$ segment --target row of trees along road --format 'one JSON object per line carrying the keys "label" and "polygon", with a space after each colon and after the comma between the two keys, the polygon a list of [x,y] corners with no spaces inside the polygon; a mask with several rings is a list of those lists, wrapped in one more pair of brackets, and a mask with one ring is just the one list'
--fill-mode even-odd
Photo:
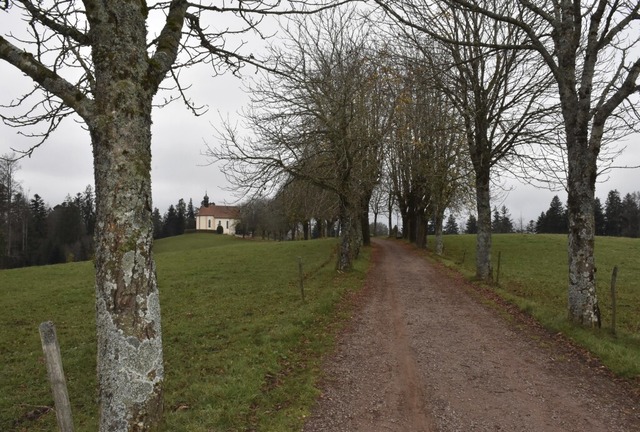
{"label": "row of trees along road", "polygon": [[164,377],[159,298],[152,249],[153,237],[150,170],[151,166],[151,116],[154,98],[168,76],[173,82],[172,91],[164,100],[182,99],[194,113],[195,108],[185,93],[188,87],[180,79],[180,70],[205,63],[215,75],[230,69],[236,71],[245,64],[260,64],[253,55],[241,53],[245,42],[236,36],[249,32],[257,32],[261,20],[270,14],[305,13],[331,5],[332,1],[252,0],[234,3],[172,1],[147,3],[124,0],[70,2],[56,1],[7,0],[0,3],[0,10],[13,25],[15,37],[4,25],[0,39],[0,59],[15,67],[16,74],[22,73],[33,79],[37,88],[5,106],[3,121],[9,125],[29,128],[28,134],[33,135],[33,125],[43,126],[40,138],[28,154],[49,137],[63,119],[74,116],[84,122],[91,138],[95,179],[96,211],[95,259],[96,279],[97,367],[100,410],[100,430],[112,432],[132,430],[145,431],[158,428],[162,414]]}
{"label": "row of trees along road", "polygon": [[246,122],[253,132],[254,137],[242,137],[229,125],[221,133],[222,145],[218,148],[209,147],[209,156],[226,162],[225,171],[236,186],[248,191],[261,192],[294,182],[303,182],[333,193],[336,197],[341,236],[337,267],[342,271],[350,270],[362,244],[368,244],[368,209],[371,196],[381,171],[384,138],[391,127],[396,96],[392,88],[396,72],[382,40],[377,40],[369,22],[353,25],[358,16],[353,8],[346,11],[334,9],[322,14],[310,23],[294,22],[283,30],[287,40],[280,46],[272,46],[271,55],[277,59],[278,74],[264,74],[250,85],[251,107],[245,114]]}
{"label": "row of trees along road", "polygon": [[[443,209],[463,199],[472,178],[478,221],[476,274],[479,279],[492,279],[490,183],[500,169],[526,176],[515,169],[533,162],[524,149],[560,147],[562,159],[568,161],[566,176],[569,228],[569,317],[587,326],[600,325],[594,274],[594,196],[599,157],[604,144],[632,131],[635,113],[629,99],[636,92],[640,61],[632,48],[637,45],[638,3],[562,1],[540,5],[527,2],[446,0],[441,2],[396,0],[375,2],[393,23],[383,34],[357,22],[353,9],[339,16],[325,14],[306,27],[299,24],[287,31],[286,53],[275,48],[271,51],[283,73],[256,81],[249,89],[254,96],[252,110],[245,115],[254,137],[244,140],[230,127],[221,132],[222,147],[210,150],[211,158],[227,161],[233,182],[243,189],[265,191],[292,178],[305,179],[340,196],[340,220],[349,228],[365,208],[358,203],[372,197],[371,185],[388,178],[403,219],[403,234],[423,247],[426,223],[432,217],[441,228]],[[357,255],[358,237],[348,229],[343,230],[339,268],[348,268],[351,257]],[[429,164],[443,162],[444,173]],[[453,160],[437,149],[452,151]],[[452,185],[455,192],[450,194],[443,185]],[[365,94],[377,88],[375,99]],[[366,243],[367,233],[359,234]]]}
{"label": "row of trees along road", "polygon": [[[569,233],[569,271],[568,304],[570,319],[588,326],[600,326],[600,316],[595,287],[594,234],[594,197],[599,155],[604,142],[629,132],[637,116],[629,98],[640,90],[637,81],[640,70],[640,59],[637,53],[640,2],[625,2],[562,0],[541,3],[525,1],[510,2],[497,0],[389,1],[379,0],[377,4],[411,35],[421,36],[452,52],[459,51],[476,53],[469,57],[457,57],[456,66],[485,78],[478,87],[471,79],[465,89],[467,101],[474,101],[471,112],[485,114],[488,107],[477,103],[487,100],[492,83],[506,83],[511,74],[498,68],[505,64],[510,52],[519,53],[543,66],[532,70],[536,63],[526,66],[527,73],[514,73],[535,95],[535,81],[528,83],[527,78],[538,71],[549,76],[559,109],[564,138],[561,143],[568,165],[567,174]],[[477,276],[487,279],[489,271],[487,236],[478,234]],[[475,116],[471,122],[476,144],[469,140],[472,160],[483,138],[482,132],[494,125]],[[481,208],[482,197],[478,196],[479,229],[487,223],[483,220],[486,209]],[[482,173],[476,168],[477,191],[481,194]],[[480,162],[491,165],[495,160],[482,153]],[[507,90],[502,99],[510,106],[513,93]],[[527,115],[522,106],[516,113]],[[536,127],[533,134],[541,129]]]}
{"label": "row of trees along road", "polygon": [[[175,80],[175,95],[193,109],[178,78],[181,68],[207,62],[216,72],[250,63],[278,71],[251,83],[252,105],[245,117],[254,138],[243,138],[230,125],[220,132],[222,147],[211,149],[211,157],[228,161],[227,171],[239,187],[267,194],[300,180],[334,195],[342,231],[337,268],[347,270],[368,238],[368,206],[376,185],[386,177],[401,212],[406,235],[423,245],[425,221],[442,219],[444,209],[464,201],[470,183],[473,187],[478,215],[478,278],[491,279],[490,184],[498,169],[517,166],[521,146],[551,143],[559,129],[564,136],[560,145],[568,162],[567,175],[569,228],[569,313],[572,320],[590,326],[599,324],[593,257],[595,183],[602,144],[629,131],[634,113],[628,99],[636,91],[640,60],[632,49],[637,44],[640,3],[599,0],[538,2],[497,0],[375,1],[388,19],[373,11],[374,22],[363,20],[354,9],[331,9],[310,23],[299,20],[283,31],[286,40],[271,49],[272,63],[262,63],[227,46],[231,32],[256,29],[264,14],[281,14],[294,9],[305,15],[307,2],[244,1],[230,6],[177,0],[149,5],[143,2],[86,0],[82,8],[74,2],[33,2],[26,0],[0,2],[3,11],[24,17],[29,33],[20,38],[0,37],[0,57],[39,84],[37,90],[9,106],[13,114],[2,118],[11,125],[28,126],[44,121],[44,140],[62,119],[76,113],[84,122],[92,139],[96,192],[96,280],[99,390],[102,431],[149,430],[160,422],[163,374],[159,303],[151,249],[153,236],[150,181],[150,130],[152,102],[166,76]],[[156,22],[162,25],[153,35],[146,33]],[[215,19],[226,23],[219,32]]]}

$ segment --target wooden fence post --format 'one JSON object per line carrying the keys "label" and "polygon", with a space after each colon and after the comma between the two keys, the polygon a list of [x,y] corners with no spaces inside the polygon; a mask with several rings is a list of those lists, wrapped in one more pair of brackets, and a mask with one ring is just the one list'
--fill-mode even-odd
{"label": "wooden fence post", "polygon": [[304,288],[303,284],[304,276],[303,271],[302,258],[298,256],[299,279],[299,286],[303,303],[305,300]]}
{"label": "wooden fence post", "polygon": [[499,251],[498,254],[497,272],[496,277],[496,285],[499,285],[500,272],[501,262],[501,251]]}
{"label": "wooden fence post", "polygon": [[611,321],[612,319],[611,326],[612,326],[611,330],[613,335],[616,335],[616,283],[617,279],[618,267],[614,266],[612,273],[611,280],[611,302],[612,314]]}
{"label": "wooden fence post", "polygon": [[57,421],[60,432],[74,432],[70,405],[58,342],[54,324],[50,321],[40,323],[39,329],[48,375],[54,398]]}

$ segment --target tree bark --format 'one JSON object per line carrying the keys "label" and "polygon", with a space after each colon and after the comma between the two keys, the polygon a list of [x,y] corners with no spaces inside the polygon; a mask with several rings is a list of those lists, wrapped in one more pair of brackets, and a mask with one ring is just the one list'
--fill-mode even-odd
{"label": "tree bark", "polygon": [[568,311],[569,319],[584,326],[601,327],[600,313],[596,290],[594,245],[595,239],[595,219],[594,215],[595,187],[597,172],[597,157],[600,141],[597,136],[591,138],[598,140],[597,145],[589,145],[586,133],[576,133],[580,130],[587,131],[587,126],[579,123],[587,121],[588,113],[577,113],[569,107],[564,108],[567,138],[568,166],[567,180],[568,184],[568,198],[567,202],[569,223],[568,248],[569,277],[568,296]]}
{"label": "tree bark", "polygon": [[337,266],[337,270],[342,271],[350,271],[352,268],[352,262],[353,258],[352,251],[352,241],[351,237],[352,227],[351,217],[347,214],[342,214],[341,210],[340,227],[341,225],[340,236],[340,241],[338,261]]}
{"label": "tree bark", "polygon": [[485,281],[491,281],[492,276],[491,265],[491,216],[490,193],[490,181],[489,174],[476,171],[476,201],[478,217],[476,253],[476,278]]}
{"label": "tree bark", "polygon": [[153,238],[151,180],[151,116],[153,89],[147,78],[148,65],[146,49],[146,8],[141,9],[141,3],[119,3],[104,4],[100,12],[105,16],[92,17],[91,35],[94,41],[92,52],[96,73],[95,102],[97,114],[87,120],[92,140],[96,194],[96,250],[95,259],[96,279],[97,367],[100,401],[100,431],[105,432],[157,430],[163,410],[163,356],[162,352],[159,296],[152,250]]}

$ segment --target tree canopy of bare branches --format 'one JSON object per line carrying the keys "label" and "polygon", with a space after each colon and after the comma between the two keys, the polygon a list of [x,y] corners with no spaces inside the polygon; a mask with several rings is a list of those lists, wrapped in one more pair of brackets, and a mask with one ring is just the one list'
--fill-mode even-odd
{"label": "tree canopy of bare branches", "polygon": [[[389,16],[401,25],[401,33],[422,56],[422,61],[430,67],[423,69],[431,75],[432,82],[457,110],[463,122],[468,150],[474,171],[478,222],[476,265],[476,276],[483,280],[491,280],[491,218],[490,189],[492,176],[500,166],[509,167],[518,156],[518,149],[522,144],[543,141],[548,128],[545,119],[552,107],[546,95],[552,82],[541,72],[539,60],[521,49],[527,42],[526,33],[518,28],[501,25],[474,10],[452,7],[448,2],[399,1],[377,2]],[[494,1],[491,7],[507,15],[517,8],[510,2]]]}
{"label": "tree canopy of bare branches", "polygon": [[225,161],[225,171],[236,186],[247,190],[266,191],[291,179],[303,180],[335,194],[338,200],[341,229],[341,251],[338,258],[338,270],[349,270],[358,254],[362,213],[368,214],[369,199],[379,176],[382,159],[382,144],[390,125],[395,103],[387,84],[392,68],[385,61],[385,52],[373,48],[370,27],[354,25],[356,10],[331,11],[317,16],[305,25],[298,23],[287,29],[288,37],[281,47],[273,47],[272,56],[277,62],[279,74],[266,74],[251,87],[252,107],[244,116],[253,136],[240,137],[230,126],[222,134],[219,148],[210,148],[209,154],[213,159]]}

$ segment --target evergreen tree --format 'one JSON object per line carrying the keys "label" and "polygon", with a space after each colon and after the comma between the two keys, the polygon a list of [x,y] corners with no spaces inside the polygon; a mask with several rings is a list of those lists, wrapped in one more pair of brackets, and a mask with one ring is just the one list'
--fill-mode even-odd
{"label": "evergreen tree", "polygon": [[640,226],[640,216],[638,203],[633,195],[627,192],[621,204],[621,235],[625,237],[631,237],[635,238],[639,236]]}
{"label": "evergreen tree", "polygon": [[48,209],[42,198],[36,193],[29,203],[30,216],[29,227],[29,241],[27,263],[30,265],[42,265],[47,263],[48,253],[46,249],[47,241],[47,225]]}
{"label": "evergreen tree", "polygon": [[194,208],[192,199],[190,198],[189,202],[187,206],[186,224],[186,228],[189,229],[195,229],[196,227],[196,213]]}
{"label": "evergreen tree", "polygon": [[185,229],[187,221],[187,210],[186,205],[183,199],[181,198],[178,203],[176,207],[176,235],[180,235],[184,234]]}
{"label": "evergreen tree", "polygon": [[546,216],[545,212],[541,212],[541,213],[538,218],[535,225],[535,229],[536,233],[547,233],[548,229],[546,221]]}
{"label": "evergreen tree", "polygon": [[447,220],[444,230],[444,234],[459,234],[459,230],[458,225],[455,218],[453,214],[450,214]]}
{"label": "evergreen tree", "polygon": [[87,185],[84,192],[81,197],[79,203],[83,221],[85,226],[85,230],[87,234],[93,236],[95,228],[96,217],[95,208],[95,199],[92,187],[91,185]]}
{"label": "evergreen tree", "polygon": [[465,232],[468,234],[477,234],[478,231],[477,220],[475,216],[476,215],[470,214],[468,220],[467,220]]}
{"label": "evergreen tree", "polygon": [[493,211],[492,228],[492,232],[495,233],[500,233],[501,225],[501,218],[500,213],[497,208],[497,207],[494,206]]}
{"label": "evergreen tree", "polygon": [[500,221],[499,219],[500,228],[499,233],[513,233],[514,229],[513,228],[514,225],[510,213],[507,208],[503,205],[500,212]]}
{"label": "evergreen tree", "polygon": [[621,236],[622,214],[622,203],[619,192],[616,190],[611,190],[608,194],[605,204],[605,235],[610,236]]}
{"label": "evergreen tree", "polygon": [[564,208],[562,203],[556,194],[552,199],[549,208],[545,214],[545,230],[541,232],[550,233],[568,233],[568,222]]}
{"label": "evergreen tree", "polygon": [[492,231],[495,233],[513,233],[513,222],[511,218],[510,214],[507,208],[503,205],[499,211],[495,206],[493,210]]}
{"label": "evergreen tree", "polygon": [[34,196],[30,202],[31,222],[32,232],[36,237],[42,239],[46,238],[47,234],[47,225],[46,221],[48,212],[48,210],[42,198],[38,194],[34,194]]}
{"label": "evergreen tree", "polygon": [[153,233],[154,239],[158,239],[163,237],[163,221],[162,217],[158,208],[154,208],[152,215],[153,231]]}
{"label": "evergreen tree", "polygon": [[50,263],[65,262],[69,262],[88,258],[82,244],[83,237],[85,233],[85,229],[81,211],[77,199],[67,195],[64,202],[55,206],[48,219],[48,229],[51,234],[49,237],[50,243],[49,248],[52,252],[51,254]]}
{"label": "evergreen tree", "polygon": [[163,237],[168,237],[177,235],[178,227],[178,219],[176,210],[174,205],[170,205],[168,210],[164,217],[163,224]]}
{"label": "evergreen tree", "polygon": [[594,203],[595,230],[595,235],[601,236],[606,234],[606,221],[604,213],[603,207],[599,198],[595,198]]}

